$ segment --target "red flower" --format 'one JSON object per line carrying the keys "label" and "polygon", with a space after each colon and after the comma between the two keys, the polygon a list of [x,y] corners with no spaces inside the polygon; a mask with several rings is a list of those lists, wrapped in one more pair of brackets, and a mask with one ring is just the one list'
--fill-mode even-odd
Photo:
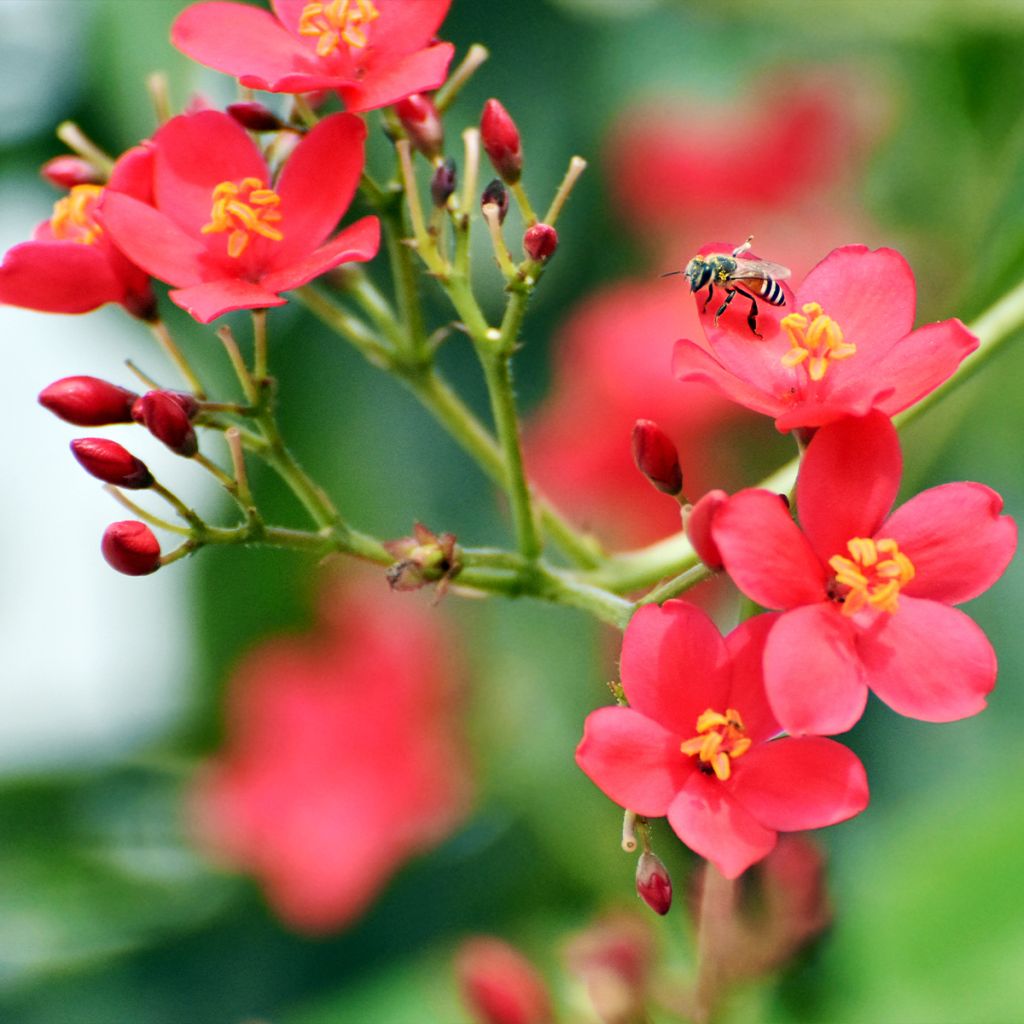
{"label": "red flower", "polygon": [[952,721],[980,712],[996,678],[996,657],[980,628],[954,605],[980,595],[1002,574],[1016,550],[1015,521],[1000,514],[1003,499],[991,489],[977,483],[951,483],[922,492],[889,516],[901,476],[901,455],[895,427],[877,411],[864,418],[845,420],[818,430],[806,453],[797,486],[798,528],[776,494],[753,488],[732,496],[716,514],[711,529],[728,573],[744,593],[764,607],[786,610],[773,627],[765,648],[765,680],[773,712],[788,733],[832,734],[850,729],[862,715],[869,688],[898,713],[929,721]]}
{"label": "red flower", "polygon": [[284,305],[279,293],[298,287],[343,262],[370,260],[379,246],[379,223],[375,217],[364,217],[325,242],[351,201],[363,170],[365,129],[358,117],[340,113],[322,120],[295,148],[275,185],[260,150],[233,118],[217,111],[202,111],[173,118],[157,131],[151,142],[154,154],[153,206],[124,195],[108,194],[101,213],[117,244],[155,277],[174,285],[170,298],[204,324],[231,310]]}
{"label": "red flower", "polygon": [[110,302],[121,303],[131,314],[145,318],[152,314],[155,303],[148,274],[133,263],[113,243],[99,207],[103,196],[118,192],[148,203],[151,191],[151,154],[140,146],[127,151],[116,163],[106,186],[90,183],[74,185],[67,196],[56,202],[52,217],[37,227],[33,239],[10,248],[0,266],[0,303],[46,312],[76,314],[88,312]]}
{"label": "red flower", "polygon": [[581,768],[613,801],[646,817],[665,816],[682,842],[713,863],[723,875],[732,879],[773,850],[779,831],[795,831],[831,825],[859,813],[868,803],[867,779],[859,759],[839,743],[819,737],[770,739],[781,730],[765,697],[761,665],[765,639],[778,616],[764,614],[748,620],[723,639],[705,613],[684,601],[671,601],[662,606],[642,606],[626,629],[621,660],[622,685],[631,706],[603,708],[589,714],[576,757]]}
{"label": "red flower", "polygon": [[405,860],[440,841],[452,828],[466,806],[468,779],[454,723],[451,661],[439,640],[437,616],[387,591],[376,576],[362,585],[326,594],[319,626],[310,634],[266,641],[250,652],[235,672],[228,693],[226,746],[199,779],[191,804],[193,822],[203,843],[229,863],[258,876],[275,911],[293,927],[314,933],[343,926],[360,914]]}
{"label": "red flower", "polygon": [[337,90],[349,111],[363,111],[391,104],[412,93],[435,89],[443,82],[455,48],[449,43],[434,42],[434,35],[448,11],[449,0],[322,0],[273,0],[274,14],[243,4],[227,2],[202,2],[189,7],[175,20],[170,41],[195,61],[237,77],[243,87],[286,93]]}
{"label": "red flower", "polygon": [[[870,250],[863,246],[847,246],[834,250],[809,273],[794,295],[787,292],[787,306],[773,309],[760,302],[759,329],[764,339],[754,337],[746,323],[750,300],[739,295],[715,326],[714,319],[723,294],[717,291],[701,316],[708,347],[683,339],[676,343],[673,368],[680,380],[704,382],[735,402],[775,418],[779,431],[822,425],[850,415],[861,416],[876,408],[891,416],[910,406],[950,377],[979,341],[955,318],[914,329],[916,290],[912,272],[903,257],[892,249]],[[696,296],[699,308],[705,306],[705,295]]]}

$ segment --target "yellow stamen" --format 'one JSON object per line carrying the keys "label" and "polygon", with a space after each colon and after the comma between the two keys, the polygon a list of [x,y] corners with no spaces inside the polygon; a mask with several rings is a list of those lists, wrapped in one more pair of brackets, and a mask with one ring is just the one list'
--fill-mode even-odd
{"label": "yellow stamen", "polygon": [[687,756],[698,756],[701,763],[720,780],[725,781],[731,776],[731,761],[741,756],[750,748],[752,741],[745,734],[745,729],[738,712],[730,707],[724,714],[709,708],[699,716],[696,725],[697,735],[681,743],[680,751]]}
{"label": "yellow stamen", "polygon": [[366,27],[380,16],[372,0],[329,0],[329,2],[309,2],[303,9],[300,16],[298,31],[302,35],[317,37],[316,53],[320,57],[326,57],[332,54],[343,44],[360,49],[365,48],[368,41]]}
{"label": "yellow stamen", "polygon": [[810,379],[816,382],[822,380],[832,361],[845,359],[855,354],[857,346],[844,340],[843,332],[838,323],[824,313],[819,303],[811,302],[803,305],[801,313],[791,313],[781,319],[780,324],[789,337],[791,348],[781,359],[784,366],[791,368],[804,364]]}
{"label": "yellow stamen", "polygon": [[55,203],[50,221],[50,228],[55,239],[83,244],[94,244],[103,233],[103,229],[95,217],[95,208],[103,193],[103,187],[95,184],[74,185],[69,194]]}
{"label": "yellow stamen", "polygon": [[202,233],[230,232],[227,247],[228,255],[238,259],[246,249],[255,234],[276,242],[284,238],[281,231],[272,225],[281,222],[282,216],[278,208],[280,198],[275,191],[265,186],[261,179],[248,176],[239,183],[224,181],[215,186],[212,195],[211,221],[201,228]]}
{"label": "yellow stamen", "polygon": [[828,561],[835,574],[835,581],[841,589],[843,615],[854,616],[867,606],[892,614],[898,610],[898,596],[902,588],[914,578],[915,570],[909,558],[899,550],[897,542],[891,539],[852,538],[847,545],[850,557],[835,555]]}

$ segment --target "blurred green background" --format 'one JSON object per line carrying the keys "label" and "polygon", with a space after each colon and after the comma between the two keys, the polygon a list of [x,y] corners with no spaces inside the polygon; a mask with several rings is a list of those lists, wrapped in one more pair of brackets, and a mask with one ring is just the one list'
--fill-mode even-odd
{"label": "blurred green background", "polygon": [[[474,814],[442,847],[406,866],[363,920],[331,939],[302,939],[275,922],[253,882],[213,871],[183,841],[180,788],[221,735],[220,696],[232,663],[260,636],[311,622],[315,567],[295,554],[212,550],[149,581],[110,580],[94,549],[111,506],[83,504],[92,487],[60,450],[69,432],[43,425],[33,395],[57,375],[101,372],[153,352],[110,310],[73,320],[2,311],[6,361],[17,365],[19,441],[12,451],[1,568],[5,583],[4,704],[18,750],[0,760],[0,1020],[7,1024],[223,1024],[258,1019],[281,1024],[467,1022],[449,972],[452,949],[469,932],[494,932],[523,947],[563,991],[557,953],[566,935],[606,908],[632,904],[633,859],[618,851],[619,812],[578,772],[571,758],[586,712],[607,700],[603,682],[614,673],[614,640],[577,612],[523,603],[445,601],[443,612],[472,669],[467,726],[478,775]],[[495,95],[515,114],[527,153],[526,185],[542,207],[573,152],[592,160],[560,226],[561,247],[531,309],[516,375],[523,408],[535,407],[549,387],[552,350],[567,312],[613,280],[663,271],[617,212],[603,159],[610,127],[630,102],[670,97],[694,109],[750,101],[750,85],[777,71],[795,79],[842,71],[849,110],[867,139],[827,195],[865,230],[827,243],[891,244],[906,254],[919,279],[919,320],[975,316],[1024,276],[1024,7],[1017,2],[672,2],[668,0],[456,0],[442,33],[462,51],[480,41],[493,53],[451,112],[451,138]],[[997,586],[969,608],[1000,654],[1000,681],[983,716],[943,727],[903,720],[875,704],[848,740],[867,764],[874,799],[864,816],[826,832],[837,924],[780,984],[753,988],[731,1008],[733,1020],[1011,1024],[1024,1018],[1024,761],[1022,696],[1024,576],[1016,562]],[[188,63],[166,40],[179,0],[4,0],[0,5],[0,177],[5,245],[26,237],[54,198],[35,177],[39,163],[60,151],[52,126],[70,117],[114,153],[153,130],[142,82],[151,70],[166,70],[178,106],[196,89],[220,103],[233,98],[231,81]],[[508,544],[508,527],[485,480],[404,393],[297,308],[276,317],[272,365],[281,382],[281,421],[303,463],[343,502],[351,521],[382,536],[401,536],[417,518],[470,544]],[[1024,353],[1011,344],[969,385],[907,432],[905,494],[952,479],[978,479],[999,490],[1014,515],[1024,502]],[[90,699],[89,715],[55,728],[74,668],[125,683]],[[684,969],[690,938],[682,903],[656,925],[664,957]],[[174,310],[172,323],[211,378],[228,380],[208,337]],[[480,410],[487,408],[470,351],[448,345],[445,368]],[[656,840],[680,891],[693,863],[663,827]],[[103,729],[104,716],[122,717],[127,693],[142,709],[119,730]],[[752,104],[769,119],[778,101],[768,88]],[[262,480],[272,507],[289,516],[288,499]],[[26,610],[41,634],[10,627]],[[680,253],[704,243],[681,226]],[[51,660],[47,646],[72,649],[67,664]],[[80,538],[67,520],[87,517],[89,530]],[[82,614],[99,615],[95,628],[80,630]]]}

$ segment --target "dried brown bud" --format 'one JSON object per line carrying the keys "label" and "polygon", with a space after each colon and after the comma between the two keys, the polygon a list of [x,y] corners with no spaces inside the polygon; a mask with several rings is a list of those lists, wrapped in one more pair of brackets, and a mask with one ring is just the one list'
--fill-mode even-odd
{"label": "dried brown bud", "polygon": [[277,131],[284,127],[282,122],[273,111],[261,103],[254,101],[230,103],[225,109],[228,114],[245,129],[255,132]]}
{"label": "dried brown bud", "polygon": [[676,496],[682,492],[683,478],[676,447],[666,433],[655,422],[648,420],[637,420],[632,431],[632,452],[634,461],[637,467],[658,490],[671,496]]}
{"label": "dried brown bud", "polygon": [[149,575],[160,567],[160,548],[157,539],[148,526],[138,521],[119,521],[108,526],[102,538],[101,549],[105,560],[116,570],[126,575],[133,576]]}
{"label": "dried brown bud", "polygon": [[152,486],[153,478],[145,464],[115,441],[103,438],[81,438],[72,441],[70,446],[73,454],[86,471],[101,480],[120,487],[132,489],[143,489]]}
{"label": "dried brown bud", "polygon": [[498,179],[493,179],[485,188],[481,197],[481,208],[491,204],[497,207],[499,224],[503,224],[509,208],[509,199],[508,192],[503,183]]}
{"label": "dried brown bud", "polygon": [[498,100],[492,98],[485,103],[480,122],[481,141],[494,168],[504,182],[510,185],[517,183],[521,176],[522,162],[521,140],[517,126],[505,108]]}
{"label": "dried brown bud", "polygon": [[437,167],[431,179],[430,188],[432,200],[436,207],[443,207],[456,188],[456,164],[452,158],[447,158]]}
{"label": "dried brown bud", "polygon": [[138,396],[133,392],[98,378],[87,376],[72,376],[57,381],[44,388],[38,397],[39,403],[63,420],[79,426],[98,426],[132,421],[132,405]]}

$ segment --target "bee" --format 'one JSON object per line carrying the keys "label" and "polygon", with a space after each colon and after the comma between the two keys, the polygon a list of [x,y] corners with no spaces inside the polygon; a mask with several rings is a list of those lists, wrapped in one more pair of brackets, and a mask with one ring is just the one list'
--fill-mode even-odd
{"label": "bee", "polygon": [[754,337],[763,337],[757,330],[758,298],[774,306],[785,306],[785,293],[777,281],[789,278],[791,273],[788,268],[764,260],[743,258],[751,248],[753,236],[749,236],[745,242],[729,254],[713,253],[693,257],[681,273],[688,278],[692,292],[696,293],[707,287],[707,297],[701,312],[706,311],[716,287],[724,291],[726,296],[714,316],[714,326],[738,293],[751,301],[747,322]]}

